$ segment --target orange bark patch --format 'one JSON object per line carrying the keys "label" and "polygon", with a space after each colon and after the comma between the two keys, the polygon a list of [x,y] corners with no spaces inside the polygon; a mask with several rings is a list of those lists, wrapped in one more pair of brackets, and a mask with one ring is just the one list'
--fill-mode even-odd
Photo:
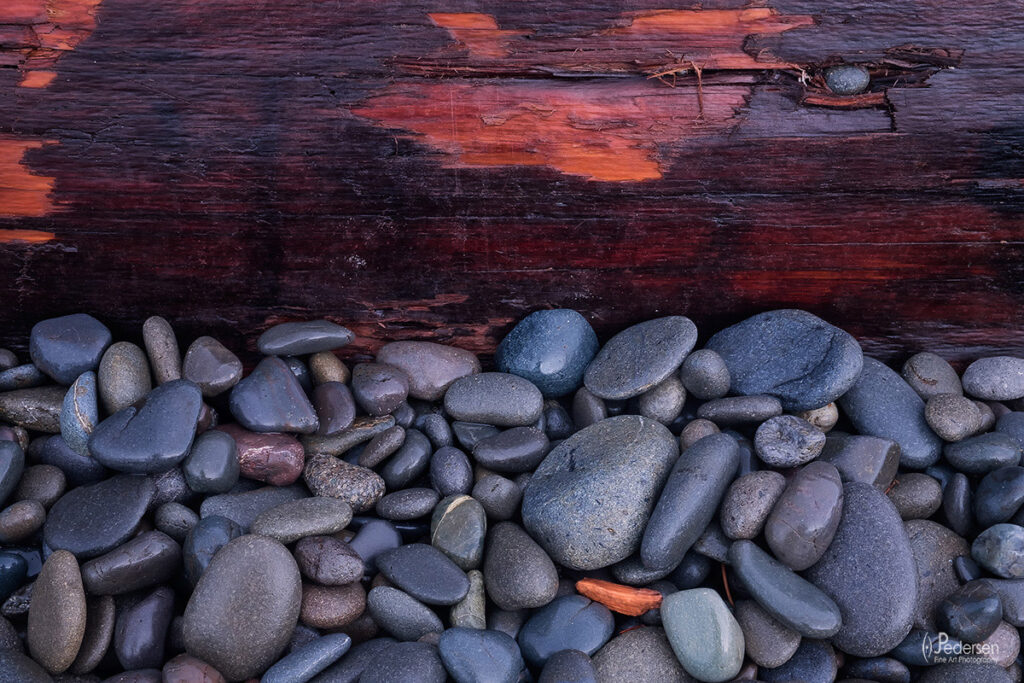
{"label": "orange bark patch", "polygon": [[32,230],[0,230],[0,244],[5,243],[18,244],[16,243],[35,244],[44,243],[53,240],[55,237],[54,233],[44,231]]}
{"label": "orange bark patch", "polygon": [[0,5],[0,25],[4,25],[4,40],[0,42],[0,64],[11,64],[17,66],[23,75],[19,86],[34,88],[47,87],[56,76],[54,67],[62,56],[75,48],[92,33],[96,26],[95,14],[102,0],[4,0]]}
{"label": "orange bark patch", "polygon": [[576,586],[579,593],[605,606],[615,612],[631,616],[639,616],[651,609],[660,607],[663,598],[660,592],[652,589],[633,587],[596,579],[585,578],[577,581]]}
{"label": "orange bark patch", "polygon": [[41,148],[45,144],[54,144],[55,141],[29,140],[7,137],[0,137],[0,216],[9,217],[39,217],[47,215],[54,207],[50,194],[54,185],[54,178],[33,174],[24,163],[23,157],[28,150]]}
{"label": "orange bark patch", "polygon": [[468,48],[471,53],[486,58],[500,58],[508,55],[508,44],[511,40],[528,34],[528,31],[518,31],[500,30],[495,19],[490,15],[474,13],[432,13],[428,15],[432,22],[441,27],[447,28],[454,39]]}

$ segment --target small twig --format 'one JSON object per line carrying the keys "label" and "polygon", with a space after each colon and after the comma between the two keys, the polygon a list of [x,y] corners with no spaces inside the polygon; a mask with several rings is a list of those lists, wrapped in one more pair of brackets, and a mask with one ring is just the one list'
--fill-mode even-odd
{"label": "small twig", "polygon": [[899,481],[898,479],[894,479],[892,483],[888,486],[884,493],[888,495],[890,491],[894,488],[899,485]]}
{"label": "small twig", "polygon": [[690,63],[697,77],[697,92],[699,112],[698,115],[698,119],[704,120],[704,107],[702,83],[702,68],[697,66],[691,59]]}
{"label": "small twig", "polygon": [[727,599],[730,605],[734,606],[735,604],[732,597],[727,577],[726,569],[726,565],[724,563],[720,565],[721,569],[722,579]]}

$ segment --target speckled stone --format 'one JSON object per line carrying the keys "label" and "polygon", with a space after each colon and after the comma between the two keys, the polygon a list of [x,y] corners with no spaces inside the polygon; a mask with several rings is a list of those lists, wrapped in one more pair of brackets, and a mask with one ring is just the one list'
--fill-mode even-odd
{"label": "speckled stone", "polygon": [[158,507],[154,516],[154,524],[158,530],[163,532],[180,543],[184,541],[188,533],[199,522],[199,516],[190,508],[176,502],[168,502]]}
{"label": "speckled stone", "polygon": [[982,416],[977,404],[972,400],[959,394],[946,393],[935,395],[927,399],[925,414],[926,422],[939,437],[948,442],[954,442],[961,441],[978,431],[982,421]]}
{"label": "speckled stone", "polygon": [[298,541],[294,549],[294,556],[303,575],[322,585],[345,585],[361,579],[364,572],[364,563],[361,557],[345,542],[333,536],[307,536]]}
{"label": "speckled stone", "polygon": [[320,629],[336,629],[348,625],[361,615],[366,608],[366,592],[361,583],[357,582],[336,586],[325,586],[307,583],[303,585],[300,619],[303,624]]}
{"label": "speckled stone", "polygon": [[60,416],[66,391],[63,387],[49,386],[32,388],[20,389],[0,393],[0,420],[17,425],[29,430],[52,434],[60,433]]}
{"label": "speckled stone", "polygon": [[855,95],[865,91],[870,83],[870,74],[865,67],[853,64],[843,64],[825,69],[825,82],[833,94],[842,96]]}
{"label": "speckled stone", "polygon": [[305,683],[345,655],[353,643],[348,635],[340,633],[323,635],[293,651],[273,665],[261,678],[261,683]]}
{"label": "speckled stone", "polygon": [[413,341],[401,341],[385,344],[377,354],[377,360],[402,369],[408,377],[408,392],[411,397],[424,400],[435,401],[440,399],[448,387],[457,379],[480,372],[480,363],[473,353],[459,348],[429,342]]}
{"label": "speckled stone", "polygon": [[922,352],[914,355],[906,361],[902,368],[902,378],[926,401],[934,396],[942,394],[963,395],[963,390],[959,376],[949,363],[938,355],[928,352]]}
{"label": "speckled stone", "polygon": [[947,462],[960,471],[969,474],[984,474],[998,468],[1020,464],[1022,451],[1021,447],[1013,437],[999,432],[989,432],[963,440],[957,443],[949,444],[944,448],[944,456]]}
{"label": "speckled stone", "polygon": [[524,624],[518,635],[518,639],[523,656],[531,665],[541,667],[557,651],[569,649],[579,650],[589,655],[596,653],[610,638],[614,629],[614,620],[610,611],[602,605],[580,595],[567,595],[556,600],[534,612]]}
{"label": "speckled stone", "polygon": [[162,683],[225,683],[224,677],[209,664],[187,654],[182,654],[173,658],[165,664],[162,671],[163,679]]}
{"label": "speckled stone", "polygon": [[780,468],[788,468],[802,465],[816,458],[821,452],[825,444],[825,434],[806,421],[793,415],[781,415],[767,419],[757,428],[754,440],[754,444],[758,457],[769,466]]}
{"label": "speckled stone", "polygon": [[444,394],[444,408],[452,418],[459,421],[483,423],[503,427],[527,426],[536,422],[541,416],[543,409],[543,397],[539,389],[526,379],[507,373],[489,372],[466,376],[455,380]]}
{"label": "speckled stone", "polygon": [[453,605],[464,598],[469,588],[469,583],[465,573],[442,552],[430,545],[414,543],[383,552],[376,557],[376,565],[383,576],[416,599],[431,605]]}
{"label": "speckled stone", "polygon": [[911,683],[911,673],[905,664],[895,659],[887,657],[877,657],[852,661],[844,666],[845,675],[852,678],[868,681],[880,681],[884,683]]}
{"label": "speckled stone", "polygon": [[270,537],[288,545],[307,536],[336,533],[344,529],[352,519],[352,510],[346,502],[333,498],[316,496],[282,503],[259,514],[250,526],[251,533]]}
{"label": "speckled stone", "polygon": [[500,343],[495,354],[495,364],[498,370],[523,377],[534,383],[546,397],[556,397],[566,395],[580,386],[585,369],[598,351],[597,336],[585,318],[576,311],[568,309],[539,310],[527,316],[518,323]]}
{"label": "speckled stone", "polygon": [[760,667],[773,668],[780,666],[790,659],[799,647],[801,640],[800,635],[775,619],[753,600],[738,600],[734,609],[735,617],[744,635],[745,654]]}
{"label": "speckled stone", "polygon": [[183,364],[183,376],[198,385],[205,397],[215,397],[230,389],[238,383],[242,377],[243,367],[239,358],[219,341],[209,336],[201,336],[193,342],[186,353]]}
{"label": "speckled stone", "polygon": [[51,465],[32,465],[24,469],[19,484],[12,497],[12,501],[36,500],[45,508],[49,508],[62,496],[66,489],[66,478],[60,469]]}
{"label": "speckled stone", "polygon": [[390,413],[406,400],[409,390],[409,378],[403,370],[393,365],[378,362],[376,363],[360,363],[353,368],[351,382],[352,393],[358,405],[370,416],[382,416]]}
{"label": "speckled stone", "polygon": [[376,513],[382,518],[394,521],[402,521],[418,519],[431,513],[440,500],[439,494],[432,488],[419,487],[400,490],[386,495],[376,504]]}
{"label": "speckled stone", "polygon": [[285,487],[269,486],[247,491],[221,494],[205,498],[200,507],[201,518],[212,516],[222,516],[234,522],[244,530],[248,530],[253,521],[263,511],[290,500],[294,500],[305,497],[307,494],[301,486],[295,485]]}
{"label": "speckled stone", "polygon": [[1011,667],[1017,660],[1021,647],[1020,631],[1004,621],[1000,623],[992,634],[981,643],[988,646],[989,659],[997,665],[1004,668]]}
{"label": "speckled stone", "polygon": [[982,532],[973,542],[971,552],[973,559],[998,577],[1010,579],[1024,578],[1024,527],[1004,523],[992,526]]}
{"label": "speckled stone", "polygon": [[373,508],[385,493],[385,484],[383,479],[370,469],[353,465],[332,456],[316,454],[307,459],[303,474],[306,484],[315,495],[337,498],[346,501],[356,513],[364,512]]}
{"label": "speckled stone", "polygon": [[553,600],[558,590],[558,575],[556,567],[548,555],[522,528],[511,522],[503,522],[496,525],[490,532],[487,543],[483,571],[488,595],[499,608],[506,610],[530,609],[544,606]]}
{"label": "speckled stone", "polygon": [[74,661],[84,638],[87,616],[86,599],[78,563],[72,553],[58,549],[46,561],[34,585],[28,617],[27,644],[31,657],[51,673],[56,674],[66,671]]}
{"label": "speckled stone", "polygon": [[430,608],[401,590],[385,586],[379,586],[371,589],[367,597],[367,608],[375,621],[384,629],[398,639],[404,641],[416,640],[429,633],[441,633],[444,629],[442,622]]}
{"label": "speckled stone", "polygon": [[698,588],[673,593],[665,597],[661,607],[662,621],[671,646],[683,668],[693,677],[705,682],[717,682],[726,681],[736,676],[742,665],[744,650],[744,640],[741,628],[718,593],[708,588]]}
{"label": "speckled stone", "polygon": [[817,461],[805,466],[791,478],[766,521],[764,532],[768,545],[779,560],[797,572],[806,569],[819,560],[829,547],[838,528],[843,511],[843,486],[837,469],[829,463]]}
{"label": "speckled stone", "polygon": [[181,356],[174,332],[169,322],[160,316],[154,316],[147,319],[143,325],[143,339],[149,361],[157,384],[161,384],[181,378]]}
{"label": "speckled stone", "polygon": [[761,423],[782,413],[782,405],[777,397],[766,395],[726,397],[712,400],[702,404],[698,409],[697,413],[700,418],[711,421],[720,427],[740,426]]}
{"label": "speckled stone", "polygon": [[671,375],[664,380],[639,396],[635,400],[637,413],[666,425],[672,424],[680,415],[686,401],[686,391],[680,379],[675,375]]}
{"label": "speckled stone", "polygon": [[942,489],[938,480],[926,474],[913,472],[909,472],[899,476],[898,483],[890,489],[888,496],[896,507],[900,515],[904,520],[915,519],[926,519],[932,516],[942,505]]}
{"label": "speckled stone", "polygon": [[962,379],[964,391],[975,398],[985,400],[1004,401],[1018,399],[1024,397],[1024,359],[1008,356],[995,356],[974,361],[965,369]]}
{"label": "speckled stone", "polygon": [[[522,508],[523,525],[556,562],[572,569],[592,569],[612,565],[637,551],[655,501],[678,454],[676,440],[662,424],[637,416],[621,416],[608,419],[579,431],[553,449],[535,471],[525,489]],[[594,505],[595,498],[601,500],[601,505]]]}
{"label": "speckled stone", "polygon": [[935,610],[940,602],[960,586],[953,562],[960,556],[969,555],[969,545],[964,539],[943,525],[927,520],[910,520],[905,525],[918,576],[918,589],[913,622],[914,628],[936,630],[934,618]]}
{"label": "speckled stone", "polygon": [[49,378],[34,365],[30,363],[13,367],[0,372],[0,391],[5,392],[14,390],[38,387],[48,382]]}
{"label": "speckled stone", "polygon": [[773,669],[763,669],[758,672],[759,679],[767,683],[792,683],[796,681],[815,682],[824,682],[835,681],[839,663],[836,652],[828,641],[808,639],[804,639],[794,655],[784,664]]}
{"label": "speckled stone", "polygon": [[974,504],[975,517],[979,526],[986,528],[994,524],[1011,520],[1024,504],[1024,467],[1010,466],[997,469],[985,475],[975,489]]}
{"label": "speckled stone", "polygon": [[419,683],[444,683],[447,679],[446,671],[438,655],[437,646],[427,643],[396,643],[381,653],[367,666],[359,680],[359,683],[392,683],[396,681],[415,681]]}
{"label": "speckled stone", "polygon": [[242,427],[255,432],[294,432],[309,434],[318,430],[318,420],[314,409],[301,385],[285,361],[275,356],[263,359],[249,375],[237,383],[231,390],[229,403],[232,414]]}
{"label": "speckled stone", "polygon": [[310,321],[280,323],[264,331],[257,340],[257,345],[261,353],[268,356],[294,356],[311,354],[324,351],[330,351],[345,346],[355,339],[355,335],[345,327],[326,320],[314,320]]}
{"label": "speckled stone", "polygon": [[537,683],[598,683],[591,658],[585,653],[578,650],[562,650],[553,654],[544,666]]}
{"label": "speckled stone", "polygon": [[79,313],[42,321],[34,325],[30,333],[29,350],[33,364],[61,385],[69,385],[84,372],[96,369],[104,352],[113,339],[110,330],[92,316]]}
{"label": "speckled stone", "polygon": [[430,485],[443,496],[448,496],[458,494],[468,494],[473,488],[474,484],[472,463],[463,451],[450,446],[442,446],[435,451],[431,457],[429,467]]}
{"label": "speckled stone", "polygon": [[334,382],[345,385],[350,379],[351,374],[348,368],[333,352],[323,351],[311,355],[308,359],[308,366],[314,385],[319,385]]}
{"label": "speckled stone", "polygon": [[307,453],[327,454],[340,456],[356,446],[371,440],[376,436],[396,426],[396,420],[392,415],[378,417],[356,417],[351,426],[334,435],[328,436],[313,435],[303,437],[302,441]]}
{"label": "speckled stone", "polygon": [[379,471],[389,490],[396,490],[408,486],[423,474],[429,466],[432,452],[432,448],[428,438],[416,429],[407,429],[404,443]]}
{"label": "speckled stone", "polygon": [[697,338],[697,328],[688,318],[681,316],[670,316],[646,321],[632,326],[618,333],[603,346],[586,369],[584,379],[585,387],[595,395],[604,399],[622,400],[638,396],[661,382],[678,369],[687,355],[692,350]]}
{"label": "speckled stone", "polygon": [[53,683],[53,679],[43,668],[27,655],[15,650],[0,650],[0,683]]}
{"label": "speckled stone", "polygon": [[728,393],[731,382],[729,370],[724,360],[718,353],[710,349],[701,349],[687,355],[680,369],[680,378],[686,390],[694,397],[701,400],[709,400],[723,397]]}
{"label": "speckled stone", "polygon": [[99,397],[107,414],[113,414],[136,403],[145,397],[152,387],[149,363],[145,351],[130,342],[116,342],[108,348],[100,361],[97,373]]}
{"label": "speckled stone", "polygon": [[41,528],[45,520],[46,510],[38,500],[24,500],[16,502],[0,511],[0,543],[9,544],[25,540]]}
{"label": "speckled stone", "polygon": [[473,569],[467,572],[470,585],[468,592],[462,600],[451,607],[449,620],[452,627],[459,627],[477,629],[487,629],[486,616],[487,600],[482,571]]}
{"label": "speckled stone", "polygon": [[929,667],[923,671],[922,676],[918,679],[918,683],[963,683],[967,681],[983,681],[987,683],[1013,683],[1016,679],[1005,669],[994,664],[980,663],[954,663]]}
{"label": "speckled stone", "polygon": [[497,474],[489,474],[480,478],[473,487],[471,494],[473,498],[480,502],[489,518],[496,521],[504,521],[512,518],[518,510],[522,495],[522,489],[514,482]]}
{"label": "speckled stone", "polygon": [[301,599],[301,584],[299,572],[294,560],[286,548],[275,540],[261,536],[249,535],[232,540],[218,552],[197,585],[189,600],[184,613],[183,636],[187,652],[209,663],[231,681],[256,676],[276,660],[287,644],[298,619]]}
{"label": "speckled stone", "polygon": [[911,631],[918,592],[915,562],[908,537],[898,513],[885,494],[871,485],[854,482],[843,486],[843,511],[837,531],[823,557],[804,576],[836,602],[843,617],[843,626],[832,640],[834,645],[847,653],[862,657],[878,656],[895,647]]}
{"label": "speckled stone", "polygon": [[925,405],[923,400],[897,373],[878,361],[866,357],[863,366],[863,370],[855,385],[839,400],[839,404],[859,433],[866,435],[887,438],[897,442],[901,449],[900,464],[909,469],[921,469],[935,463],[941,450],[942,442],[925,421],[924,413]]}
{"label": "speckled stone", "polygon": [[723,532],[729,539],[753,539],[760,534],[771,511],[786,487],[786,479],[782,474],[769,470],[762,470],[749,473],[733,481],[723,498],[720,510],[720,521]]}
{"label": "speckled stone", "polygon": [[119,475],[96,484],[73,489],[60,498],[51,508],[44,526],[45,543],[52,549],[67,549],[80,558],[90,558],[103,554],[124,542],[133,534],[155,494],[155,486],[149,478],[138,475]]}
{"label": "speckled stone", "polygon": [[371,468],[375,467],[392,455],[403,445],[406,437],[406,431],[403,427],[395,425],[373,436],[363,449],[359,456],[358,465]]}
{"label": "speckled stone", "polygon": [[82,456],[92,457],[88,449],[89,437],[99,423],[98,393],[96,372],[88,371],[77,378],[68,391],[63,400],[60,416],[60,427],[61,435],[69,447]]}
{"label": "speckled stone", "polygon": [[82,583],[90,595],[119,595],[169,581],[177,575],[182,565],[182,551],[178,543],[161,531],[148,531],[137,536],[104,555],[85,562],[81,568]]}
{"label": "speckled stone", "polygon": [[507,635],[499,631],[459,628],[446,629],[441,635],[438,646],[439,654],[448,672],[457,683],[477,683],[484,680],[495,683],[517,683],[524,665],[517,642]]}
{"label": "speckled stone", "polygon": [[605,402],[591,392],[586,387],[582,387],[573,395],[572,410],[572,419],[577,428],[581,429],[596,423],[608,417],[608,412]]}
{"label": "speckled stone", "polygon": [[629,681],[637,683],[689,683],[692,679],[686,674],[676,657],[662,628],[637,628],[620,634],[611,640],[593,656],[593,664],[598,681]]}

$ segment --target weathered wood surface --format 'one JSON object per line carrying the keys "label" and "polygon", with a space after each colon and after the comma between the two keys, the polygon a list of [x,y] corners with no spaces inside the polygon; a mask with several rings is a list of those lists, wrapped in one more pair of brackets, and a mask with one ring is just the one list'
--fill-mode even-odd
{"label": "weathered wood surface", "polygon": [[[208,331],[239,349],[272,321],[326,315],[358,331],[357,352],[394,338],[434,338],[485,351],[517,318],[540,306],[569,306],[585,312],[602,335],[656,314],[685,312],[707,330],[769,307],[800,305],[862,336],[869,351],[888,358],[925,347],[958,359],[995,351],[1024,352],[1024,19],[1019,0],[910,0],[906,2],[773,0],[759,7],[723,0],[694,4],[648,0],[474,2],[253,0],[3,0],[0,4],[0,344],[16,346],[39,317],[87,309],[132,336],[147,315],[161,312],[175,323],[185,341]],[[865,63],[873,73],[872,93],[850,98],[831,96],[821,78],[822,67],[843,61]]]}

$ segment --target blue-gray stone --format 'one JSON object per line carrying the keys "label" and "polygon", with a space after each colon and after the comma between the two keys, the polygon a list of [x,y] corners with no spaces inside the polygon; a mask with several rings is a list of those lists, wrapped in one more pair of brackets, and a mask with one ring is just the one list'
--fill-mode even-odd
{"label": "blue-gray stone", "polygon": [[972,544],[971,553],[974,560],[998,577],[1009,579],[1017,579],[1024,578],[1024,527],[1005,523],[992,526],[980,533]]}
{"label": "blue-gray stone", "polygon": [[995,431],[1011,436],[1021,448],[1024,448],[1024,412],[1016,411],[1011,411],[1000,416],[996,422]]}
{"label": "blue-gray stone", "polygon": [[84,457],[90,455],[88,445],[89,437],[99,423],[97,377],[95,372],[89,371],[79,376],[70,387],[64,399],[60,415],[61,435],[69,447]]}
{"label": "blue-gray stone", "polygon": [[566,395],[580,386],[585,369],[598,351],[598,337],[582,314],[570,309],[538,310],[529,315],[517,324],[500,343],[495,354],[495,364],[499,370],[521,376],[533,382],[546,397],[557,397]]}
{"label": "blue-gray stone", "polygon": [[842,515],[834,538],[820,561],[804,575],[838,605],[843,621],[842,627],[832,639],[833,645],[848,653],[862,658],[883,655],[901,642],[911,630],[918,594],[917,569],[907,533],[897,510],[885,494],[869,484],[854,482],[844,485]]}
{"label": "blue-gray stone", "polygon": [[989,683],[1015,683],[1016,679],[1011,670],[992,663],[946,663],[926,669],[918,680],[918,683],[962,683],[970,681]]}
{"label": "blue-gray stone", "polygon": [[842,64],[825,70],[825,76],[826,84],[833,94],[845,96],[858,94],[866,90],[870,83],[870,74],[865,67],[853,64]]}
{"label": "blue-gray stone", "polygon": [[122,666],[127,670],[157,668],[163,664],[166,636],[173,614],[175,594],[168,586],[161,586],[130,606],[123,608],[117,616],[112,643],[112,648]]}
{"label": "blue-gray stone", "polygon": [[12,391],[14,390],[38,387],[44,384],[48,381],[48,377],[33,364],[29,363],[24,365],[17,366],[0,372],[0,392]]}
{"label": "blue-gray stone", "polygon": [[197,384],[205,397],[214,397],[233,387],[242,377],[243,365],[236,355],[215,338],[208,336],[198,337],[190,346],[183,361],[183,377]]}
{"label": "blue-gray stone", "polygon": [[537,608],[548,604],[556,597],[559,586],[557,568],[541,547],[521,528],[512,522],[501,522],[491,530],[487,540],[483,571],[487,595],[500,609],[510,611]]}
{"label": "blue-gray stone", "polygon": [[189,532],[182,547],[182,554],[186,577],[193,585],[197,583],[218,550],[235,538],[240,537],[243,533],[243,529],[233,521],[219,515],[204,516]]}
{"label": "blue-gray stone", "polygon": [[428,438],[421,432],[415,429],[407,429],[405,435],[405,439],[402,445],[394,454],[390,456],[380,473],[389,490],[396,490],[406,487],[427,470],[430,464],[432,452],[432,446]]}
{"label": "blue-gray stone", "polygon": [[892,482],[898,470],[900,455],[899,444],[889,439],[859,435],[844,435],[829,434],[818,460],[830,463],[836,467],[843,481],[858,481],[871,484],[883,490],[887,489]]}
{"label": "blue-gray stone", "polygon": [[69,385],[83,373],[97,368],[104,352],[112,340],[111,332],[107,327],[90,315],[84,314],[73,314],[42,321],[33,326],[30,335],[30,355],[33,363],[43,372],[60,384]]}
{"label": "blue-gray stone", "polygon": [[28,563],[24,557],[19,554],[5,550],[0,552],[0,602],[5,600],[26,581],[28,574]]}
{"label": "blue-gray stone", "polygon": [[973,397],[984,400],[1005,401],[1024,397],[1024,359],[1008,356],[998,356],[975,360],[967,367],[962,377],[964,391]]}
{"label": "blue-gray stone", "polygon": [[1022,450],[1020,444],[1012,436],[999,432],[989,432],[955,443],[947,444],[944,449],[944,457],[955,469],[968,474],[983,474],[1002,467],[1017,465],[1020,463]]}
{"label": "blue-gray stone", "polygon": [[835,681],[839,663],[836,654],[827,641],[819,640],[805,639],[791,658],[785,663],[773,669],[760,669],[758,675],[760,680],[766,683],[792,683],[798,681],[805,683],[829,683]]}
{"label": "blue-gray stone", "polygon": [[591,658],[585,653],[578,650],[562,650],[553,654],[544,666],[537,683],[597,683],[597,678]]}
{"label": "blue-gray stone", "polygon": [[240,469],[235,441],[228,433],[217,430],[212,430],[204,433],[195,439],[192,448],[183,465],[182,470],[189,488],[198,493],[223,493],[229,491],[238,481]]}
{"label": "blue-gray stone", "polygon": [[367,567],[374,567],[377,556],[383,552],[397,548],[402,544],[401,536],[393,524],[385,520],[371,519],[364,524],[353,539],[349,542],[349,547],[361,557]]}
{"label": "blue-gray stone", "polygon": [[308,496],[308,492],[299,484],[285,487],[267,486],[252,490],[244,490],[211,496],[205,499],[200,506],[200,517],[219,515],[227,518],[239,525],[243,530],[247,530],[258,515],[267,510],[288,501],[300,499]]}
{"label": "blue-gray stone", "polygon": [[12,649],[0,650],[0,683],[53,683],[53,678],[35,661],[20,651]]}
{"label": "blue-gray stone", "polygon": [[16,442],[0,440],[0,506],[4,505],[7,500],[17,487],[21,479],[25,464],[24,452]]}
{"label": "blue-gray stone", "polygon": [[974,509],[976,521],[982,529],[1001,522],[1009,521],[1024,504],[1024,467],[1016,466],[1009,466],[994,470],[985,475],[977,487],[974,498]]}
{"label": "blue-gray stone", "polygon": [[553,654],[562,650],[572,649],[581,651],[592,656],[610,639],[614,629],[614,619],[610,611],[602,605],[580,595],[568,595],[557,599],[533,613],[520,630],[518,640],[523,656],[531,665],[542,667]]}
{"label": "blue-gray stone", "polygon": [[731,392],[742,395],[768,394],[778,397],[787,411],[809,410],[826,405],[844,394],[853,386],[861,372],[863,356],[858,342],[846,332],[805,311],[792,309],[784,309],[761,313],[717,333],[708,342],[706,347],[718,353],[726,363],[731,377]]}
{"label": "blue-gray stone", "polygon": [[302,387],[286,362],[280,358],[272,356],[263,359],[250,374],[232,388],[229,403],[231,412],[241,425],[250,431],[263,432],[295,432],[310,435],[317,430],[319,423],[314,409]]}
{"label": "blue-gray stone", "polygon": [[90,455],[83,455],[71,449],[60,435],[55,435],[41,440],[38,446],[29,446],[36,462],[55,466],[62,470],[66,477],[69,487],[75,487],[99,482],[106,477],[108,470]]}
{"label": "blue-gray stone", "polygon": [[401,590],[388,586],[377,586],[369,591],[367,598],[367,609],[376,624],[399,640],[406,641],[417,640],[428,633],[440,633],[445,629],[437,614],[426,605]]}
{"label": "blue-gray stone", "polygon": [[309,643],[291,652],[268,669],[261,678],[261,683],[305,683],[346,654],[351,646],[351,638],[343,633],[333,633],[318,637]]}
{"label": "blue-gray stone", "polygon": [[925,402],[897,373],[879,361],[864,357],[862,371],[854,386],[839,399],[840,406],[859,433],[867,435],[888,438],[898,443],[901,449],[900,464],[908,469],[922,469],[936,463],[942,448],[942,441],[929,427],[924,416]]}
{"label": "blue-gray stone", "polygon": [[376,557],[377,568],[389,581],[422,602],[433,605],[454,605],[465,597],[469,589],[469,581],[465,573],[450,559],[435,547],[420,543],[414,543],[401,546],[392,550],[385,551]]}
{"label": "blue-gray stone", "polygon": [[123,474],[91,485],[74,488],[61,497],[50,509],[44,527],[44,541],[52,550],[67,549],[81,560],[98,556],[122,544],[133,535],[156,493],[156,488],[151,478],[139,475]]}
{"label": "blue-gray stone", "polygon": [[664,598],[661,607],[662,623],[673,650],[686,672],[696,679],[710,683],[718,683],[732,679],[738,674],[742,665],[745,647],[743,634],[738,622],[717,592],[709,588],[698,588],[671,593]]}
{"label": "blue-gray stone", "polygon": [[531,425],[541,417],[543,410],[543,396],[538,388],[528,380],[510,373],[489,372],[469,375],[455,380],[447,389],[444,396],[444,407],[450,417],[457,421],[480,423],[502,427],[510,427]]}
{"label": "blue-gray stone", "polygon": [[426,642],[404,642],[394,644],[382,652],[367,666],[359,679],[359,683],[394,683],[398,681],[414,681],[418,683],[444,683],[447,679],[447,674],[438,654],[437,647]]}
{"label": "blue-gray stone", "polygon": [[464,452],[451,446],[440,446],[430,458],[429,471],[431,485],[440,495],[445,496],[470,493],[474,485],[473,468],[471,462]]}
{"label": "blue-gray stone", "polygon": [[458,421],[454,421],[451,426],[452,431],[461,446],[470,451],[481,441],[500,433],[499,429],[492,425],[480,423]]}
{"label": "blue-gray stone", "polygon": [[349,344],[356,337],[349,329],[326,320],[281,323],[268,329],[258,338],[257,345],[261,353],[268,356],[289,356],[304,355],[333,350]]}
{"label": "blue-gray stone", "polygon": [[162,385],[150,392],[141,408],[129,407],[120,411],[98,424],[89,441],[89,449],[97,461],[111,469],[134,473],[153,473],[166,471],[178,465],[187,455],[194,439],[202,404],[202,393],[196,385],[186,380],[175,380]]}
{"label": "blue-gray stone", "polygon": [[639,548],[643,532],[658,495],[678,454],[677,441],[662,424],[639,416],[627,415],[607,419],[581,430],[555,447],[533,473],[524,492],[522,514],[524,526],[556,562],[572,569],[582,570],[606,567],[634,554]]}
{"label": "blue-gray stone", "polygon": [[1003,610],[999,595],[988,583],[977,581],[963,586],[947,597],[940,603],[936,611],[936,621],[941,630],[967,643],[980,643],[994,633],[1002,620]]}
{"label": "blue-gray stone", "polygon": [[705,437],[683,452],[676,461],[666,481],[643,534],[640,551],[643,564],[650,569],[669,569],[676,566],[709,525],[726,490],[736,474],[739,458],[737,443],[730,435],[718,433]]}
{"label": "blue-gray stone", "polygon": [[489,470],[505,474],[532,471],[544,458],[550,447],[549,441],[544,432],[534,427],[517,427],[506,430],[477,442],[473,449],[474,460],[481,466]]}
{"label": "blue-gray stone", "polygon": [[462,628],[449,628],[442,633],[438,646],[440,657],[448,672],[457,683],[478,683],[484,681],[495,683],[516,683],[524,666],[518,643],[508,635],[499,631]]}
{"label": "blue-gray stone", "polygon": [[358,683],[360,676],[375,657],[397,642],[391,637],[379,637],[354,645],[351,649],[343,658],[312,679],[310,683]]}
{"label": "blue-gray stone", "polygon": [[845,666],[844,672],[846,676],[855,679],[861,679],[869,681],[880,681],[886,683],[911,683],[911,674],[906,665],[895,659],[887,657],[878,657],[858,660],[851,662]]}
{"label": "blue-gray stone", "polygon": [[694,346],[697,338],[697,330],[692,321],[683,316],[671,316],[646,321],[632,326],[618,333],[605,344],[587,367],[584,376],[585,387],[595,395],[603,399],[622,400],[638,396],[661,382],[678,369]]}

